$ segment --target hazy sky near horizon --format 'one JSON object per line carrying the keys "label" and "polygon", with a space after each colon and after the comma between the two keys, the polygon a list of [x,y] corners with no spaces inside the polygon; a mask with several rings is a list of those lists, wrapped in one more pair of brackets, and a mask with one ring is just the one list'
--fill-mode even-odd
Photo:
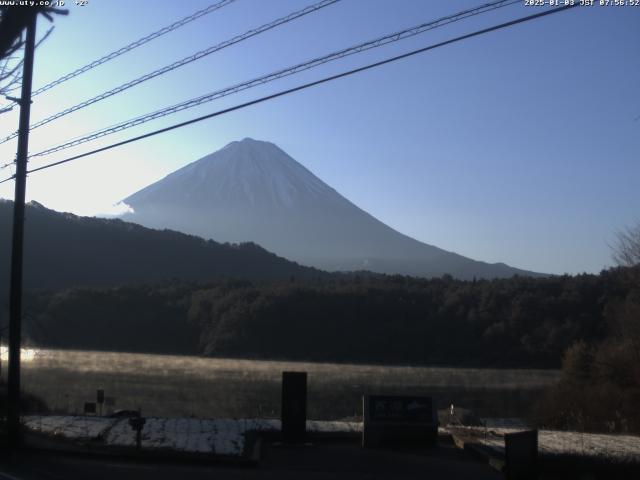
{"label": "hazy sky near horizon", "polygon": [[[519,268],[552,273],[597,272],[612,264],[610,248],[617,230],[640,220],[640,7],[593,6],[577,8],[427,52],[401,61],[28,176],[27,197],[54,209],[85,215],[109,213],[120,199],[235,140],[250,137],[275,143],[345,197],[390,226],[421,241],[485,262],[503,262]],[[345,0],[243,42],[32,131],[30,149],[31,153],[77,136],[349,46],[483,3],[479,1],[409,0]],[[34,98],[32,123],[148,72],[310,4],[312,0],[239,0],[229,5]],[[211,4],[213,0],[159,1],[91,0],[82,8],[67,0],[70,16],[55,18],[55,30],[36,52],[34,89],[107,53]],[[46,157],[31,160],[31,168],[319,78],[541,10],[524,2],[418,35],[413,38],[344,59]],[[0,115],[0,132],[3,137],[17,128],[18,110]],[[15,158],[16,140],[0,145],[0,164]],[[0,185],[1,198],[13,198],[13,182]],[[39,38],[50,26],[42,17],[38,24]],[[1,179],[12,173],[7,169],[0,171]]]}

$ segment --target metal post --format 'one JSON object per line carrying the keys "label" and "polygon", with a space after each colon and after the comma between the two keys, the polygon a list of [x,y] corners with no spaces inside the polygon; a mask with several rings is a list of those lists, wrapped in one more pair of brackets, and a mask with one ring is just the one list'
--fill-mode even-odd
{"label": "metal post", "polygon": [[20,102],[20,108],[19,131],[16,164],[14,210],[11,267],[10,301],[9,342],[8,388],[8,405],[7,420],[9,446],[16,447],[20,445],[20,369],[22,301],[23,264],[24,218],[28,145],[34,50],[35,46],[36,14],[34,14],[27,25],[23,69],[22,88]]}

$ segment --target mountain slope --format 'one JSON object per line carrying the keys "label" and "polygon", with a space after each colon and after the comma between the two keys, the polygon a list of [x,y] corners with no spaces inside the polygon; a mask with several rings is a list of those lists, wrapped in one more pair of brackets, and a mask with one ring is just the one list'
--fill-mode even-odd
{"label": "mountain slope", "polygon": [[[77,286],[108,286],[131,282],[149,282],[173,279],[205,281],[222,278],[271,279],[308,278],[327,275],[314,269],[298,265],[275,255],[254,244],[226,245],[173,231],[156,231],[120,220],[80,217],[67,213],[58,213],[33,202],[26,207],[25,234],[24,280],[26,288],[59,288]],[[0,279],[0,288],[5,289],[9,278],[13,202],[0,200],[0,257],[0,271],[7,272]]]}
{"label": "mountain slope", "polygon": [[122,218],[153,228],[169,228],[220,241],[232,242],[253,241],[278,254],[301,263],[329,270],[369,270],[382,273],[396,273],[423,276],[439,276],[447,273],[459,278],[486,277],[508,277],[516,274],[529,275],[534,273],[513,268],[501,263],[491,264],[476,261],[415,240],[392,229],[353,204],[310,172],[274,144],[248,139],[231,143],[222,149],[172,173],[163,179],[135,193],[123,201],[134,210]]}

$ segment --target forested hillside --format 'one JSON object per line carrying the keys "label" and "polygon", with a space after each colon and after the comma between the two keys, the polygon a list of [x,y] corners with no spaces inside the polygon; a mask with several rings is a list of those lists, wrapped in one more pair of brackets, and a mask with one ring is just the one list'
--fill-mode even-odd
{"label": "forested hillside", "polygon": [[[304,267],[277,256],[252,243],[238,244],[224,244],[168,230],[153,230],[119,220],[76,216],[72,214],[55,212],[33,202],[26,207],[24,278],[26,288],[48,288],[57,289],[78,286],[113,286],[134,282],[157,282],[177,278],[183,281],[207,281],[224,278],[274,279],[311,278],[327,274],[316,269]],[[0,277],[0,292],[6,293],[9,276],[13,202],[0,200],[0,271],[7,273]]]}

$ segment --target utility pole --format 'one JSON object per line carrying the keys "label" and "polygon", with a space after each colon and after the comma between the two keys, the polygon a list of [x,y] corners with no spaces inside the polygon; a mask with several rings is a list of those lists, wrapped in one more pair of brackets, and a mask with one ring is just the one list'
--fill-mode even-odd
{"label": "utility pole", "polygon": [[9,446],[14,448],[19,446],[21,440],[20,417],[20,406],[21,402],[20,385],[21,328],[22,316],[23,256],[25,199],[28,145],[30,122],[30,111],[37,11],[27,22],[23,69],[21,97],[18,102],[20,106],[19,131],[16,162],[15,189],[11,269],[10,299],[9,343],[8,388],[8,404],[7,421]]}

